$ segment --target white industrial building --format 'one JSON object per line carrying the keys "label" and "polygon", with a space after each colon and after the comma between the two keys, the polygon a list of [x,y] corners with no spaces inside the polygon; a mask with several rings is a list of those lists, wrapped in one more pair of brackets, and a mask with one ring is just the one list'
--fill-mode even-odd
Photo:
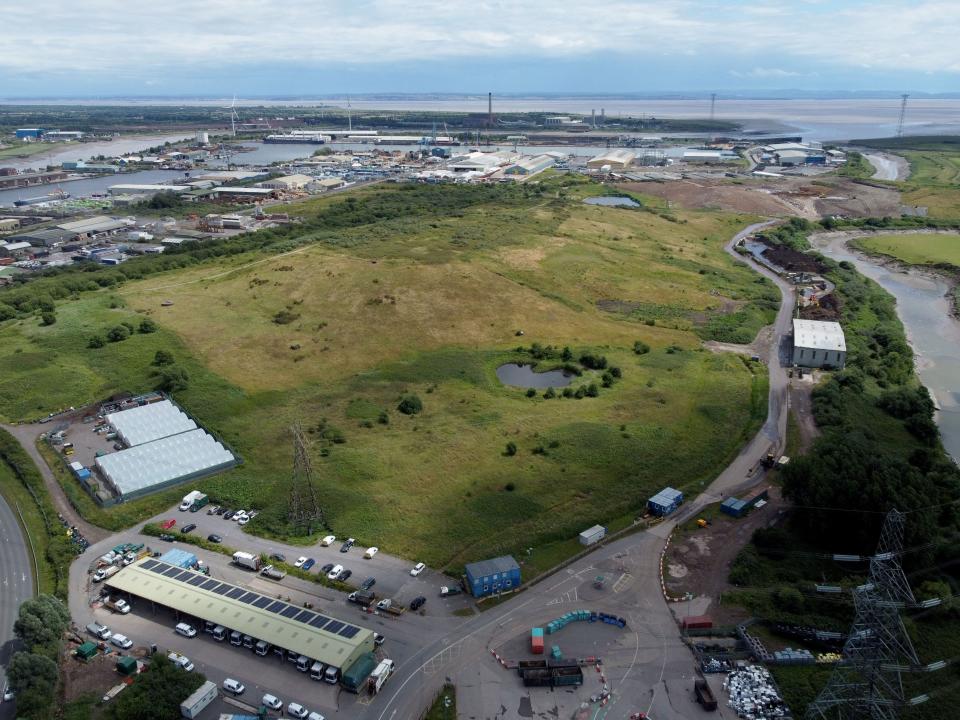
{"label": "white industrial building", "polygon": [[236,461],[232,453],[203,430],[198,428],[141,444],[118,452],[97,457],[95,462],[101,474],[122,500],[129,500],[187,480],[204,476],[233,466]]}
{"label": "white industrial building", "polygon": [[595,169],[601,169],[605,166],[609,166],[613,170],[621,170],[629,168],[636,156],[633,151],[621,148],[609,150],[594,157],[587,161],[588,168]]}
{"label": "white industrial building", "polygon": [[504,170],[506,174],[512,174],[529,176],[540,172],[554,165],[556,161],[552,156],[545,154],[537,156],[522,158],[513,165]]}
{"label": "white industrial building", "polygon": [[310,176],[302,174],[294,174],[268,180],[258,183],[259,187],[285,191],[300,190],[312,182],[314,178]]}
{"label": "white industrial building", "polygon": [[799,319],[793,319],[793,345],[792,364],[796,366],[817,368],[826,367],[841,369],[845,366],[846,354],[845,337],[840,323]]}
{"label": "white industrial building", "polygon": [[196,429],[198,425],[179,408],[168,400],[157,402],[106,415],[106,420],[117,433],[120,440],[129,447],[135,446],[161,438]]}
{"label": "white industrial building", "polygon": [[452,158],[446,168],[455,172],[467,172],[472,171],[485,173],[493,171],[516,160],[520,155],[506,151],[499,151],[491,153],[473,152]]}

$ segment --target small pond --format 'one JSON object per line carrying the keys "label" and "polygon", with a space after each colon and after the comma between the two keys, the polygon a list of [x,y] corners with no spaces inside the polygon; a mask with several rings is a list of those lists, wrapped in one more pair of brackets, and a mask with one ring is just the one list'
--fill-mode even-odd
{"label": "small pond", "polygon": [[533,366],[512,363],[499,366],[496,371],[497,377],[503,384],[511,386],[529,388],[565,387],[571,383],[574,376],[562,370],[554,370],[543,372],[535,372]]}
{"label": "small pond", "polygon": [[593,205],[610,206],[636,207],[640,207],[640,203],[628,197],[622,196],[599,196],[584,199],[584,203]]}

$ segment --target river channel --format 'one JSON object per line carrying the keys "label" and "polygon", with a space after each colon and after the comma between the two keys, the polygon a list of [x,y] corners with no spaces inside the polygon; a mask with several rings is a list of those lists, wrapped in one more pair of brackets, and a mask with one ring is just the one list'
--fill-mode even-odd
{"label": "river channel", "polygon": [[935,415],[945,449],[956,462],[960,463],[960,323],[950,315],[949,282],[941,276],[923,272],[905,271],[883,265],[849,249],[846,237],[822,235],[809,238],[815,248],[825,256],[835,260],[851,262],[859,272],[875,281],[896,299],[896,308],[915,354],[917,371],[921,380],[938,402],[941,410]]}

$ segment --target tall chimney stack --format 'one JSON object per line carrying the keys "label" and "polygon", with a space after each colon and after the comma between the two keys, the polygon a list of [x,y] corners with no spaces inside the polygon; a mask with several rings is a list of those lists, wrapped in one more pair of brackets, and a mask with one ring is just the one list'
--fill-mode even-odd
{"label": "tall chimney stack", "polygon": [[596,114],[595,109],[591,109],[591,124],[593,128],[596,128]]}
{"label": "tall chimney stack", "polygon": [[492,99],[492,92],[488,92],[488,122],[490,127],[494,126],[493,125]]}

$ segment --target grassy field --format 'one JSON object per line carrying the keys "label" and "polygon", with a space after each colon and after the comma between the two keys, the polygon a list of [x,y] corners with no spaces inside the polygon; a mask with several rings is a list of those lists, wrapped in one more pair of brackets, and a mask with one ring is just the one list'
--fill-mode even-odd
{"label": "grassy field", "polygon": [[49,143],[27,142],[16,142],[4,147],[0,147],[0,160],[12,158],[26,157],[50,151],[56,147]]}
{"label": "grassy field", "polygon": [[869,252],[888,256],[907,264],[916,265],[939,265],[946,264],[960,267],[960,235],[937,233],[920,233],[916,234],[880,235],[861,238],[856,241],[857,246]]}
{"label": "grassy field", "polygon": [[905,204],[928,207],[928,216],[936,218],[960,218],[960,150],[909,150],[898,153],[909,159],[911,175],[902,185],[902,197]]}
{"label": "grassy field", "polygon": [[[751,310],[759,327],[772,289],[722,251],[723,242],[751,219],[707,212],[664,218],[652,212],[582,205],[579,198],[604,189],[588,185],[559,189],[560,199],[548,197],[391,218],[357,227],[314,230],[273,257],[252,253],[219,259],[57,304],[57,323],[42,327],[34,316],[0,325],[0,413],[14,420],[96,400],[119,390],[139,391],[155,385],[153,355],[166,349],[189,374],[189,388],[175,394],[178,401],[243,456],[241,467],[200,484],[221,501],[265,510],[249,527],[258,534],[289,536],[285,516],[292,460],[290,425],[299,420],[308,432],[320,501],[334,530],[390,551],[453,569],[480,557],[534,547],[531,563],[565,555],[568,540],[593,522],[628,521],[649,495],[668,484],[694,491],[705,485],[764,419],[766,378],[739,357],[701,352],[697,332],[722,315]],[[494,370],[505,361],[531,361],[531,344],[557,348],[539,369],[559,365],[559,348],[605,356],[623,375],[595,397],[547,399],[499,384]],[[89,514],[107,526],[131,524],[170,500],[165,496]],[[94,349],[87,340],[126,320],[137,325],[145,315],[157,321],[160,330]],[[407,417],[396,410],[400,397],[411,392],[422,398],[423,413]],[[583,369],[570,388],[601,384],[603,371]],[[293,210],[308,215],[336,200],[325,199]],[[651,347],[647,354],[634,354],[636,340]]]}

